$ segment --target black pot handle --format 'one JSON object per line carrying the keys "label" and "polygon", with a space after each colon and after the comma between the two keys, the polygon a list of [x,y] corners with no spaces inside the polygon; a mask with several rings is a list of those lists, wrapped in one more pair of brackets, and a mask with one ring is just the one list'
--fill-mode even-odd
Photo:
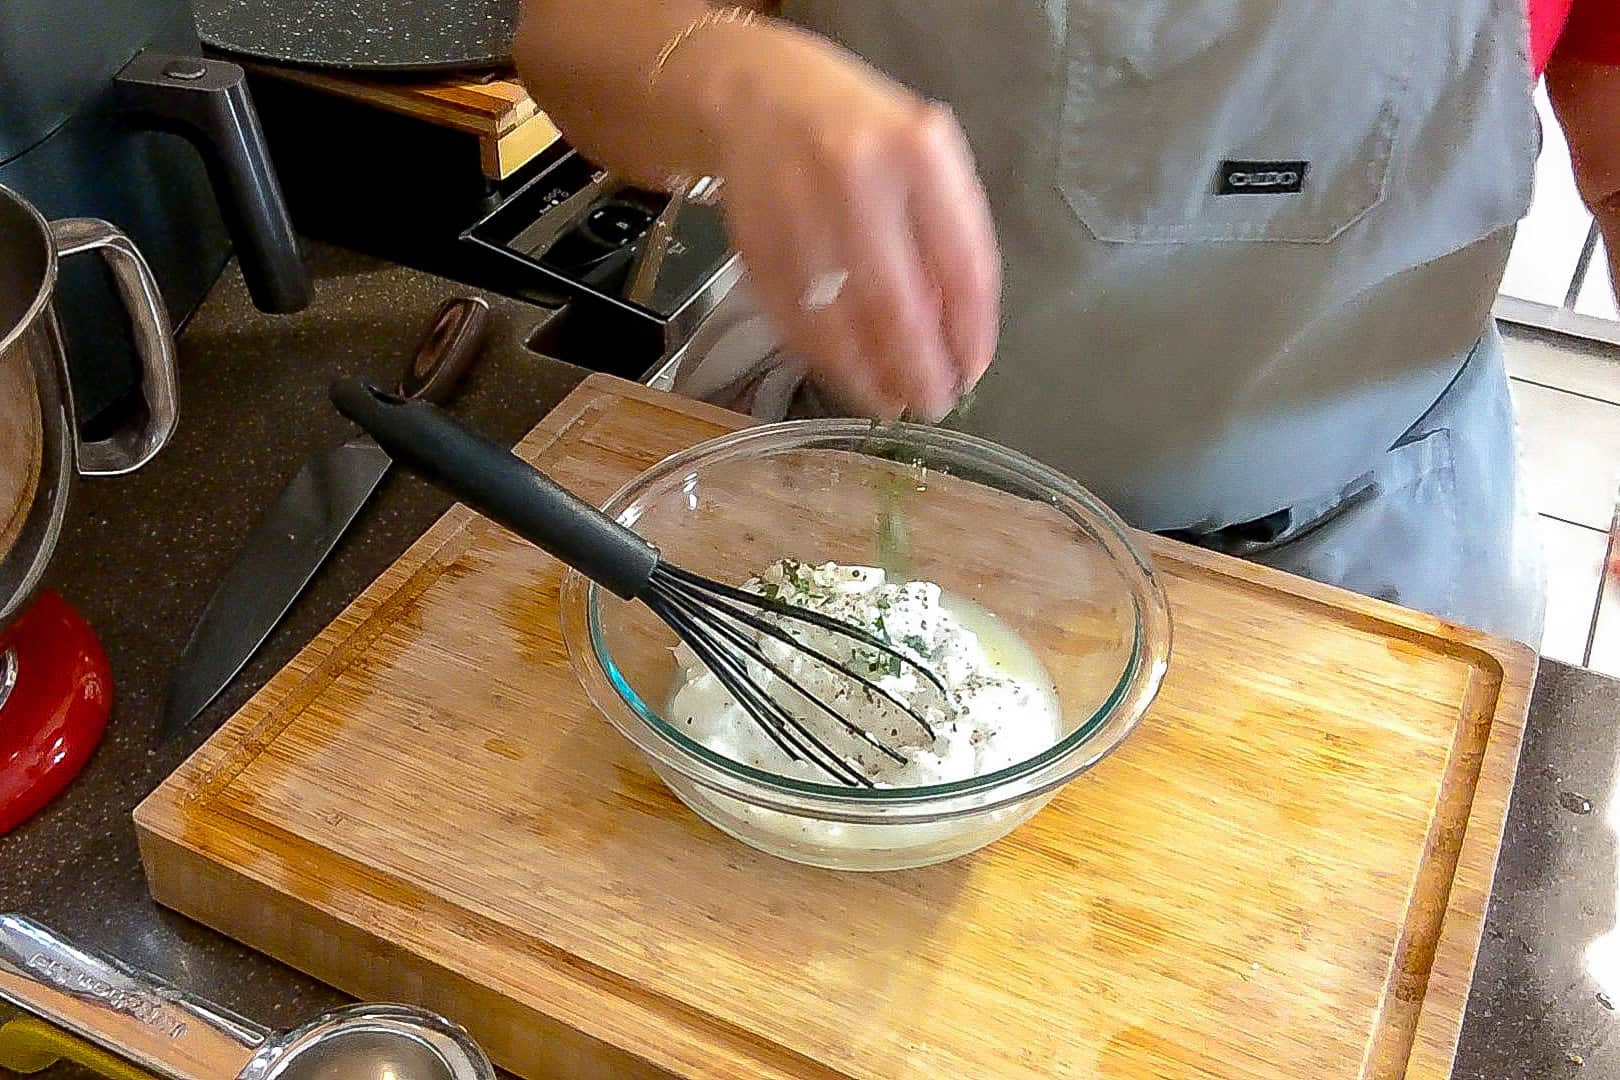
{"label": "black pot handle", "polygon": [[335,382],[330,395],[339,412],[365,430],[397,463],[425,478],[473,509],[518,534],[625,599],[637,599],[645,592],[660,555],[651,544],[572,494],[508,450],[469,429],[435,405],[389,393],[356,377]]}

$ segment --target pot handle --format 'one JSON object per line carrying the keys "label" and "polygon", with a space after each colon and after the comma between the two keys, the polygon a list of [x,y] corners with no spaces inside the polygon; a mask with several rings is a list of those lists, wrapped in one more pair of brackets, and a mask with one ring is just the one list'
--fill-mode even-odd
{"label": "pot handle", "polygon": [[267,1041],[269,1032],[120,962],[71,945],[44,926],[17,914],[0,915],[0,998],[23,1009],[142,1068],[173,1080],[214,1080],[238,1076]]}
{"label": "pot handle", "polygon": [[116,475],[136,470],[149,461],[169,441],[178,419],[174,339],[167,310],[154,275],[142,255],[124,233],[107,222],[91,218],[66,218],[49,223],[57,255],[65,257],[95,249],[110,269],[128,314],[141,365],[141,391],[147,407],[145,416],[135,420],[125,429],[96,442],[77,441],[78,471],[85,475]]}

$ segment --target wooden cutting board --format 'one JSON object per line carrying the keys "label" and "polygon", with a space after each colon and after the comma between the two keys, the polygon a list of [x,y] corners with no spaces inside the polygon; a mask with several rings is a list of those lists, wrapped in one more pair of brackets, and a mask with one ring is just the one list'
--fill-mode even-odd
{"label": "wooden cutting board", "polygon": [[[558,564],[456,507],[135,811],[151,892],[164,903],[360,997],[416,1001],[463,1021],[499,1063],[526,1077],[859,1078],[1448,1077],[1486,907],[1536,662],[1534,652],[1395,608],[1172,543],[1151,543],[1177,619],[1175,654],[1156,706],[1124,746],[1006,840],[932,869],[874,875],[829,873],[774,860],[728,839],[682,808],[585,698],[567,662],[557,625]],[[746,422],[731,414],[597,375],[521,442],[518,452],[597,501],[667,453]]]}

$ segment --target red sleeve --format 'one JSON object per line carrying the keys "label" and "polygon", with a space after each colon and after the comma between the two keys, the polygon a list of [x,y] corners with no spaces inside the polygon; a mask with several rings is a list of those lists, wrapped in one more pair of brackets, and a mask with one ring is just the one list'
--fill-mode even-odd
{"label": "red sleeve", "polygon": [[[1620,65],[1620,2],[1612,0],[1561,0],[1568,8],[1567,20],[1563,23],[1562,34],[1557,36],[1557,48],[1560,54],[1571,58],[1604,65]],[[1539,1],[1531,0],[1532,7]]]}
{"label": "red sleeve", "polygon": [[[1527,0],[1527,10],[1530,32],[1531,57],[1534,74],[1539,77],[1545,69],[1553,51],[1565,29],[1571,10],[1572,0]],[[1614,0],[1599,0],[1610,4]]]}

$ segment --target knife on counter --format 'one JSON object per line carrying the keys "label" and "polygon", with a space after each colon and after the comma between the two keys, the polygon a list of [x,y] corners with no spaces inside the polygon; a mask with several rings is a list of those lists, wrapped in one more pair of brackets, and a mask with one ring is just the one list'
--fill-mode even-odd
{"label": "knife on counter", "polygon": [[[157,741],[165,742],[189,725],[237,675],[283,617],[343,535],[390,467],[390,457],[369,437],[358,434],[345,443],[309,457],[250,534],[237,559],[209,601],[184,650],[169,686]],[[441,404],[481,349],[487,331],[489,304],[477,297],[457,297],[445,302],[399,384],[400,395]]]}

